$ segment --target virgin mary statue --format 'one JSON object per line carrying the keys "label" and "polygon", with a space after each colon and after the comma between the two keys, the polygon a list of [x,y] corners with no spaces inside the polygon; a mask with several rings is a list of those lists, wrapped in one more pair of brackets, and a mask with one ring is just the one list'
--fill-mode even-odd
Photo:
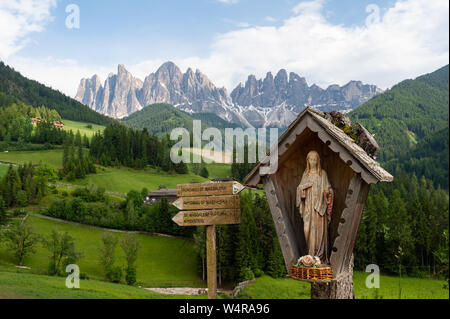
{"label": "virgin mary statue", "polygon": [[332,188],[328,180],[327,174],[325,170],[321,169],[320,159],[319,154],[315,151],[311,151],[307,154],[306,163],[306,168],[304,172],[300,183],[297,188],[296,195],[296,204],[299,208],[299,212],[303,220],[304,226],[304,233],[309,255],[319,257],[322,264],[328,264],[328,252],[329,248],[328,227],[331,220],[331,210],[333,198]]}

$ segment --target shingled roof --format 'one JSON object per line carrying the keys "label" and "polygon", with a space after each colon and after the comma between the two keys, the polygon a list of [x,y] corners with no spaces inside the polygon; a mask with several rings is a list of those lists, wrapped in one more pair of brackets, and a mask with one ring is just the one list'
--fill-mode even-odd
{"label": "shingled roof", "polygon": [[[382,168],[379,163],[372,158],[351,138],[339,128],[324,118],[324,113],[307,106],[289,126],[285,132],[279,138],[277,144],[273,146],[271,150],[270,154],[274,154],[273,147],[278,147],[278,157],[280,158],[295,141],[298,136],[307,128],[318,133],[319,138],[325,143],[330,140],[329,146],[333,151],[338,152],[341,158],[357,173],[361,173],[362,178],[368,183],[389,182],[393,181],[393,176]],[[244,184],[254,185],[259,184],[261,179],[260,167],[268,164],[272,155],[268,155],[257,163],[251,172],[244,179]],[[348,158],[357,160],[350,162]]]}

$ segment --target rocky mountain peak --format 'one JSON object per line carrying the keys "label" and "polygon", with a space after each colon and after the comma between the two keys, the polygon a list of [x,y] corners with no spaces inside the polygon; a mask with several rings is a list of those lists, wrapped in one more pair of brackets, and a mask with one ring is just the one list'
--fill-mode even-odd
{"label": "rocky mountain peak", "polygon": [[101,113],[118,118],[124,117],[153,103],[168,103],[176,106],[181,109],[196,112],[212,112],[226,117],[226,111],[223,106],[230,106],[232,103],[227,92],[224,88],[218,89],[199,69],[195,72],[190,68],[183,74],[176,64],[170,61],[161,65],[156,72],[145,77],[144,82],[134,77],[122,64],[118,65],[117,74],[110,73],[102,86],[99,78],[81,79],[76,99]]}
{"label": "rocky mountain peak", "polygon": [[278,87],[282,87],[286,86],[286,85],[288,81],[288,75],[286,70],[285,69],[281,69],[277,74],[274,79],[275,83]]}
{"label": "rocky mountain peak", "polygon": [[184,74],[175,63],[169,61],[161,65],[156,71],[145,77],[144,82],[136,78],[127,70],[123,64],[118,65],[117,74],[110,73],[102,86],[100,78],[96,75],[89,79],[81,79],[75,99],[99,112],[118,118],[124,117],[153,103],[167,103],[187,112],[203,112],[214,113],[226,120],[239,123],[245,126],[274,126],[283,127],[289,124],[304,107],[308,105],[324,111],[337,110],[346,111],[358,106],[382,91],[373,85],[366,85],[359,81],[351,81],[343,86],[331,85],[324,90],[315,84],[309,87],[305,78],[293,72],[288,73],[285,69],[281,69],[274,75],[268,71],[263,79],[259,79],[254,75],[249,75],[245,83],[240,83],[229,95],[225,88],[217,88],[209,78],[199,70],[188,68]]}
{"label": "rocky mountain peak", "polygon": [[128,72],[123,64],[119,64],[118,67],[118,75],[125,74],[123,73],[128,73]]}

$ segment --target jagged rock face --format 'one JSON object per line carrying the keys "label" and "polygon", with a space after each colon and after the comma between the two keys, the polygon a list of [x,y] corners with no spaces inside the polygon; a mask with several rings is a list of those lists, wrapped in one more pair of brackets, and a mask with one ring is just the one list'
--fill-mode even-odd
{"label": "jagged rock face", "polygon": [[250,106],[266,108],[267,107],[273,108],[284,104],[286,108],[298,114],[307,105],[320,109],[321,111],[344,110],[350,110],[360,105],[375,95],[383,92],[374,85],[364,85],[359,81],[352,81],[342,87],[338,85],[331,85],[325,91],[316,85],[309,87],[305,79],[294,73],[287,74],[286,70],[280,70],[274,79],[270,71],[263,80],[257,80],[253,75],[249,76],[245,85],[241,84],[230,94],[234,103],[244,106]]}
{"label": "jagged rock face", "polygon": [[345,112],[360,105],[382,91],[373,85],[365,85],[358,81],[352,81],[344,86],[332,85],[325,90],[314,84],[309,86],[304,78],[292,72],[288,74],[286,70],[282,69],[274,76],[269,71],[264,79],[257,79],[254,75],[250,75],[244,85],[240,83],[229,95],[225,88],[218,88],[203,74],[198,70],[194,71],[189,68],[184,74],[173,62],[166,62],[154,73],[148,75],[143,82],[130,74],[123,65],[119,65],[117,74],[110,74],[102,86],[99,78],[96,74],[92,78],[81,80],[75,99],[101,113],[117,118],[122,118],[153,103],[166,103],[171,104],[184,111],[192,113],[214,113],[228,121],[250,127],[287,127],[303,109],[307,105],[311,106],[323,111],[339,110]]}
{"label": "jagged rock face", "polygon": [[79,87],[75,99],[88,106],[94,109],[96,108],[96,104],[97,96],[101,94],[103,89],[99,78],[96,74],[90,79],[81,79]]}
{"label": "jagged rock face", "polygon": [[76,95],[75,99],[88,106],[100,113],[109,115],[116,118],[120,118],[139,110],[143,108],[139,101],[138,96],[143,84],[141,80],[135,78],[127,71],[123,65],[119,65],[117,74],[110,73],[102,87],[99,77],[95,75],[90,79],[82,79]]}
{"label": "jagged rock face", "polygon": [[234,104],[241,106],[243,110],[242,115],[254,126],[271,126],[286,127],[305,106],[311,106],[325,112],[327,111],[338,110],[346,112],[354,109],[382,91],[373,85],[365,85],[358,81],[352,81],[342,87],[338,85],[331,85],[325,90],[313,84],[310,88],[305,79],[292,72],[288,76],[287,71],[283,69],[278,72],[274,78],[269,71],[263,80],[250,75],[245,84],[240,83],[231,93],[231,97]]}
{"label": "jagged rock face", "polygon": [[117,118],[122,118],[153,103],[168,103],[188,112],[207,112],[214,113],[224,118],[232,118],[236,120],[238,116],[229,114],[228,108],[232,106],[231,100],[225,88],[216,88],[208,78],[198,70],[194,73],[190,68],[184,75],[174,63],[166,62],[156,72],[149,75],[145,78],[144,82],[132,76],[123,65],[119,65],[117,74],[110,74],[102,87],[99,77],[95,75],[90,79],[82,79],[75,99],[101,113]]}

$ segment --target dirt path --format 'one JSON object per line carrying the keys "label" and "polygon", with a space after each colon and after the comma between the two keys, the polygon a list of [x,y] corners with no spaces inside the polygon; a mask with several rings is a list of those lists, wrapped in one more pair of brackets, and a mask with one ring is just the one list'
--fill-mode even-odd
{"label": "dirt path", "polygon": [[[169,295],[197,295],[206,294],[208,289],[206,288],[191,288],[181,287],[179,288],[143,288],[146,290],[152,291],[157,293]],[[226,290],[218,289],[218,292],[226,293],[231,295],[232,291],[230,290]]]}

